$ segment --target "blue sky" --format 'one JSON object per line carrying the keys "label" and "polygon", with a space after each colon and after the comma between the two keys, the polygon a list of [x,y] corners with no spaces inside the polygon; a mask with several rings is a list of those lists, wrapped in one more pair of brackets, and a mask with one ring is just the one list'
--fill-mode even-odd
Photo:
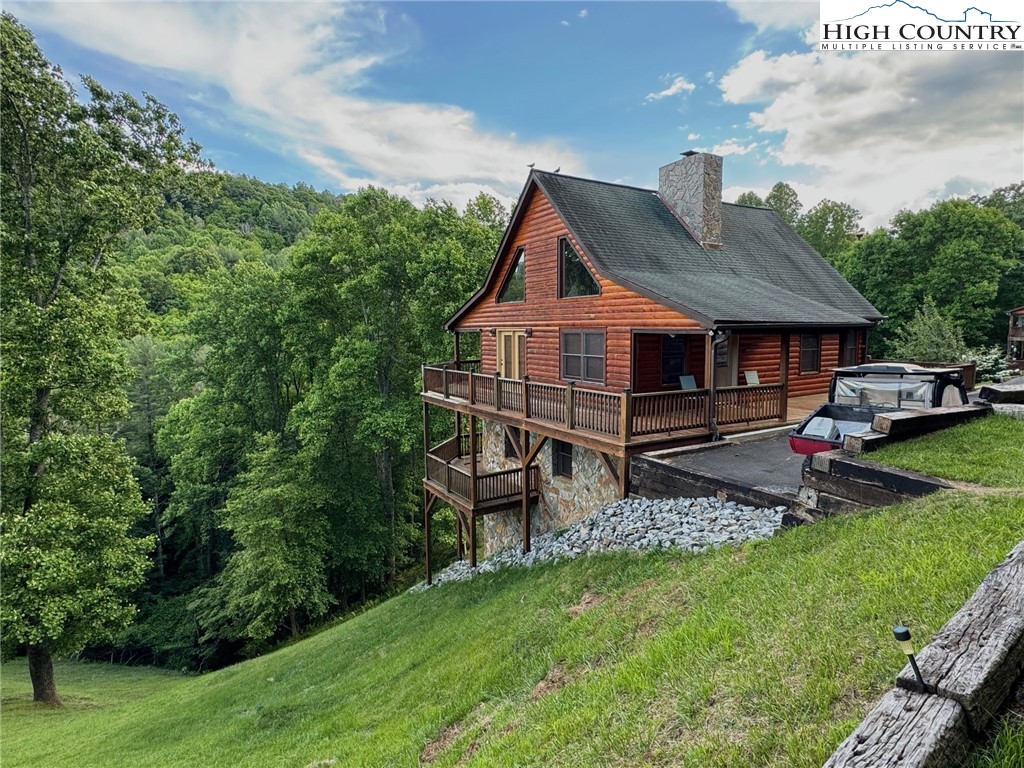
{"label": "blue sky", "polygon": [[746,2],[569,3],[539,2],[238,3],[7,3],[7,7],[34,31],[44,52],[71,77],[88,72],[110,88],[152,93],[175,110],[218,167],[275,182],[306,182],[341,192],[376,183],[419,202],[434,196],[462,204],[482,189],[512,201],[526,178],[527,164],[602,179],[655,187],[658,167],[692,147],[725,154],[726,200],[746,189],[767,190],[777,179],[792,183],[808,207],[824,196],[851,202],[863,212],[868,226],[882,225],[900,208],[918,208],[947,195],[980,192],[1024,178],[1024,54],[816,53],[808,35],[818,18],[818,2]]}

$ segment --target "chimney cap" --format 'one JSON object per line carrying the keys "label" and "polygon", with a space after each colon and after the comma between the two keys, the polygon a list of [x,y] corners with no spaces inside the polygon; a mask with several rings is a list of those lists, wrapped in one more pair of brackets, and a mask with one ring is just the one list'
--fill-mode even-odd
{"label": "chimney cap", "polygon": [[682,156],[686,157],[690,157],[698,154],[700,153],[696,150],[691,149],[681,153]]}

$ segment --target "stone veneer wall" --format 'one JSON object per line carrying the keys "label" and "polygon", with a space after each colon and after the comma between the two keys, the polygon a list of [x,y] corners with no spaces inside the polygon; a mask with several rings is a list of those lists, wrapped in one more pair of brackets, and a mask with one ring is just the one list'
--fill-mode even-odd
{"label": "stone veneer wall", "polygon": [[706,153],[701,153],[684,158],[659,168],[659,193],[664,199],[687,224],[697,239],[703,244],[721,245],[722,239],[722,177],[723,157]]}
{"label": "stone veneer wall", "polygon": [[[534,461],[540,470],[542,502],[531,507],[531,535],[538,535],[567,527],[617,499],[617,489],[594,451],[573,445],[573,478],[568,478],[552,475],[551,440],[545,442]],[[512,546],[521,546],[521,514],[518,509],[484,516],[485,554],[489,556]],[[482,419],[482,450],[481,471],[490,472],[519,467],[519,460],[504,457],[504,432],[500,423]]]}

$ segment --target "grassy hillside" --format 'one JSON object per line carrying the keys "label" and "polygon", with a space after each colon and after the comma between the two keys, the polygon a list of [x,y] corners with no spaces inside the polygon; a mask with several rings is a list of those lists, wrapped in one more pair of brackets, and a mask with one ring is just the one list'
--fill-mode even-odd
{"label": "grassy hillside", "polygon": [[997,414],[914,439],[890,444],[864,457],[888,465],[921,472],[950,480],[1004,488],[1024,488],[1024,421]]}
{"label": "grassy hillside", "polygon": [[394,599],[352,620],[268,656],[195,679],[63,664],[58,673],[69,707],[56,713],[31,707],[24,665],[3,667],[3,765],[22,766],[417,766],[422,760],[437,766],[550,765],[818,766],[889,686],[905,660],[891,638],[891,625],[906,621],[921,643],[955,612],[988,571],[1024,536],[1024,497],[952,495],[783,532],[772,540],[697,556],[674,553],[606,555],[527,570],[515,569]]}

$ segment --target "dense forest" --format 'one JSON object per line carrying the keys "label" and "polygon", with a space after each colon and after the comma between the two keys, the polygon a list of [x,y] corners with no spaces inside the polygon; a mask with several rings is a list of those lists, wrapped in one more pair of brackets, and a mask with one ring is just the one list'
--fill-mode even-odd
{"label": "dense forest", "polygon": [[[420,364],[453,355],[441,323],[480,286],[508,219],[507,209],[481,194],[461,212],[444,201],[415,205],[376,187],[341,196],[304,185],[274,185],[213,171],[173,114],[155,99],[112,93],[87,78],[80,93],[41,55],[29,31],[8,14],[3,15],[2,181],[3,385],[2,613],[5,655],[27,651],[37,699],[58,702],[50,659],[71,653],[192,670],[210,669],[262,650],[418,579],[422,546]],[[885,353],[930,298],[971,347],[999,346],[1005,338],[1005,308],[1024,304],[1024,196],[1019,184],[980,199],[944,201],[925,211],[899,213],[889,229],[855,237],[859,214],[846,204],[819,205],[804,216],[794,193],[743,202],[774,206],[891,319],[876,336],[877,353]]]}

